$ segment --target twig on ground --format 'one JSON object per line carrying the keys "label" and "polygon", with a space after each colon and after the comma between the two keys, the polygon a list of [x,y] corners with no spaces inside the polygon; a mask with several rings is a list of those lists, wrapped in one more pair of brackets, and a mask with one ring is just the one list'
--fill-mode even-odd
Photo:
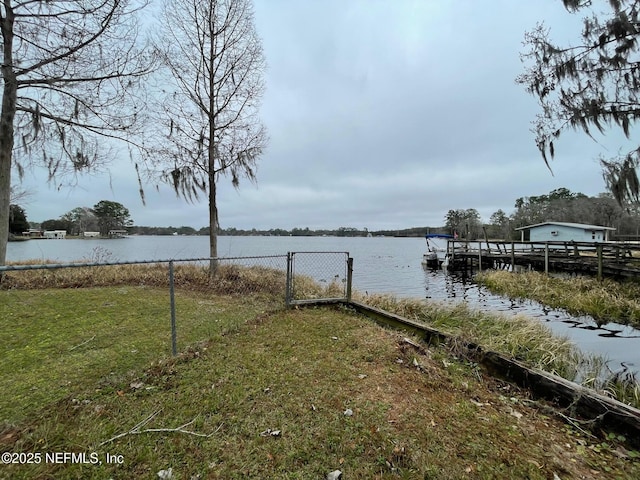
{"label": "twig on ground", "polygon": [[70,348],[69,351],[71,351],[84,345],[95,339],[96,336],[94,334],[94,336],[87,340]]}
{"label": "twig on ground", "polygon": [[146,425],[158,415],[162,410],[157,410],[135,426],[131,430],[122,433],[102,442],[97,446],[102,446],[106,444],[128,435],[163,432],[170,433],[179,433],[208,438],[218,432],[225,423],[220,424],[216,430],[210,434],[206,434],[184,429],[195,422],[195,418],[192,420],[176,428],[150,428],[142,430],[140,429]]}
{"label": "twig on ground", "polygon": [[581,425],[588,425],[598,423],[606,414],[606,412],[590,420],[582,420],[568,416],[557,409],[533,400],[521,400],[522,403],[529,406],[533,406],[538,409],[546,413],[558,416],[578,430],[587,436],[593,438],[597,438],[595,435],[581,427]]}

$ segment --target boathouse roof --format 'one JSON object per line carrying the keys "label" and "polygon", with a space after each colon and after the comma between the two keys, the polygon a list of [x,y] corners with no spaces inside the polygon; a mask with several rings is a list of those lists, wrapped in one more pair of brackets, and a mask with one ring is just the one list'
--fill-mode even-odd
{"label": "boathouse roof", "polygon": [[545,225],[551,225],[562,226],[570,228],[582,229],[587,230],[617,230],[613,227],[610,227],[594,225],[576,223],[564,222],[552,222],[546,222],[515,228],[515,230],[524,230],[533,228]]}

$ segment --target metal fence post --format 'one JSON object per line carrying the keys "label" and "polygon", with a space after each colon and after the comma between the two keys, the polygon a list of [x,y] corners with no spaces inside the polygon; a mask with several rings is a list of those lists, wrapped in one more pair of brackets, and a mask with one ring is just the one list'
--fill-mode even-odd
{"label": "metal fence post", "polygon": [[349,256],[348,255],[347,262],[347,281],[346,298],[348,302],[351,302],[352,292],[352,288],[353,266],[353,258]]}
{"label": "metal fence post", "polygon": [[288,251],[287,256],[287,268],[286,275],[285,298],[285,303],[288,308],[291,304],[292,296],[292,286],[293,282],[292,277],[292,253]]}
{"label": "metal fence post", "polygon": [[174,263],[172,259],[169,263],[169,282],[170,300],[171,322],[171,328],[172,352],[173,356],[177,356],[177,345],[176,322],[175,305],[174,282]]}

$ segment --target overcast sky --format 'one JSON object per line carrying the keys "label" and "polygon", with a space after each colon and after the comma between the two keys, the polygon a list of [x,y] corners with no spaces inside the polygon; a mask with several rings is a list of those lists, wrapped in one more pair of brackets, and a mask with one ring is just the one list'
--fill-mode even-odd
{"label": "overcast sky", "polygon": [[[499,208],[510,214],[517,197],[543,194],[561,186],[593,196],[605,190],[596,156],[616,154],[582,135],[568,135],[557,142],[552,176],[539,154],[530,127],[537,110],[536,100],[513,80],[524,69],[519,57],[525,32],[543,20],[552,30],[552,38],[570,38],[580,32],[579,18],[564,11],[561,0],[255,0],[255,20],[268,64],[262,118],[271,139],[259,163],[257,185],[244,180],[237,191],[223,177],[217,194],[221,227],[270,229],[355,227],[373,230],[443,225],[447,210],[477,208],[485,222]],[[130,210],[135,225],[204,227],[209,223],[207,201],[191,204],[177,198],[171,189],[148,186],[146,207],[140,201],[134,168],[127,159],[114,163],[110,175],[81,178],[77,188],[58,190],[47,184],[45,175],[28,173],[22,186],[34,194],[23,204],[30,222],[59,217],[77,206],[92,206],[100,200],[118,201]]]}

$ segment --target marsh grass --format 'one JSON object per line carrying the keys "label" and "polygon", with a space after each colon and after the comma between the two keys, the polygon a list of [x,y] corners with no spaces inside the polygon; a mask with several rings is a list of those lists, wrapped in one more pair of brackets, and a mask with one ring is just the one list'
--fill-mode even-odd
{"label": "marsh grass", "polygon": [[[20,289],[25,290],[55,288],[78,288],[124,286],[169,287],[168,267],[166,263],[151,264],[119,265],[92,267],[83,267],[13,271],[3,274],[0,284],[0,290]],[[174,287],[196,292],[224,295],[258,295],[271,298],[279,302],[285,298],[286,274],[284,270],[262,265],[247,266],[230,263],[221,263],[218,268],[214,277],[210,278],[208,266],[192,263],[179,263],[174,266]],[[345,294],[345,286],[339,282],[320,283],[305,275],[294,275],[294,299],[344,298]],[[29,261],[13,264],[24,265],[56,264],[52,261]]]}
{"label": "marsh grass", "polygon": [[397,299],[393,296],[381,295],[368,295],[363,300],[368,304],[423,322],[437,329],[454,336],[463,341],[480,345],[487,350],[498,352],[525,362],[529,365],[571,379],[575,377],[585,359],[578,349],[567,338],[554,335],[549,328],[525,316],[508,317],[493,313],[491,314],[472,309],[463,303],[452,305],[409,299]]}
{"label": "marsh grass", "polygon": [[[80,288],[107,286],[130,285],[161,287],[169,287],[168,263],[157,264],[141,264],[30,270],[6,272],[0,285],[1,289]],[[286,278],[284,271],[264,266],[254,266],[248,267],[228,263],[219,266],[214,277],[210,277],[208,267],[197,264],[178,263],[174,268],[174,285],[178,288],[224,294],[240,294],[257,293],[276,296],[284,296]],[[34,262],[22,262],[27,265]],[[51,264],[56,262],[46,262]]]}
{"label": "marsh grass", "polygon": [[536,272],[513,273],[504,271],[488,271],[475,276],[476,281],[484,285],[493,292],[516,299],[531,299],[553,308],[560,308],[577,315],[591,315],[600,325],[612,322],[640,327],[640,284],[632,281],[619,282],[611,279],[598,280],[590,277],[574,277],[569,279],[552,277]]}
{"label": "marsh grass", "polygon": [[583,352],[566,337],[556,335],[549,328],[537,321],[525,316],[505,316],[493,313],[486,313],[471,309],[465,304],[450,305],[433,302],[426,303],[416,299],[401,299],[388,295],[357,295],[357,299],[370,305],[419,321],[468,343],[480,345],[483,349],[500,353],[521,361],[532,367],[546,371],[583,385],[603,394],[640,409],[640,389],[636,377],[632,374],[612,373],[608,368],[606,359],[601,356]]}
{"label": "marsh grass", "polygon": [[295,300],[309,300],[325,298],[345,298],[345,286],[335,281],[324,284],[319,283],[309,276],[301,275],[296,275],[294,281],[294,290],[293,292]]}
{"label": "marsh grass", "polygon": [[[637,328],[640,327],[640,284],[632,281],[619,282],[609,279],[599,280],[588,277],[579,277],[567,279],[548,276],[538,272],[513,273],[502,271],[486,271],[476,276],[476,281],[495,293],[515,299],[531,299],[553,308],[563,309],[572,314],[592,316],[599,326],[611,321],[621,324],[628,324]],[[578,362],[575,380],[599,392],[636,407],[640,407],[640,384],[636,375],[629,372],[612,372],[608,367],[605,360],[593,355]]]}

